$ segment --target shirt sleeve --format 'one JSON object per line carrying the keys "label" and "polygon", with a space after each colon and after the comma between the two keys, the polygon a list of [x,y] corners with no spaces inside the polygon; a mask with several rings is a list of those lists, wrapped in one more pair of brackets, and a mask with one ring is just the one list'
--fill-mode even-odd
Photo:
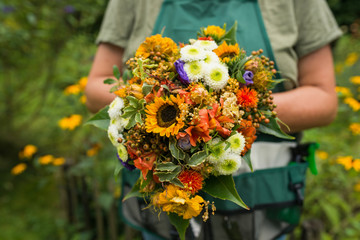
{"label": "shirt sleeve", "polygon": [[295,1],[295,5],[296,16],[298,24],[298,38],[295,49],[299,58],[319,49],[335,40],[341,36],[342,32],[338,26],[334,17],[325,0],[303,0],[299,1]]}
{"label": "shirt sleeve", "polygon": [[134,22],[135,17],[134,6],[134,0],[110,0],[107,7],[101,26],[99,34],[96,40],[96,44],[103,42],[110,43],[119,47],[126,48],[128,44],[128,40],[130,37]]}

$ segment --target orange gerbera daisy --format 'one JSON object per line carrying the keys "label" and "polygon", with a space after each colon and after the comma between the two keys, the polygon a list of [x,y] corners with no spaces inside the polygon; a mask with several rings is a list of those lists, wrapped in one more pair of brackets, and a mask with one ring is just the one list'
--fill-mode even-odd
{"label": "orange gerbera daisy", "polygon": [[184,185],[186,190],[188,190],[193,194],[194,194],[200,190],[202,189],[203,182],[203,178],[201,174],[199,172],[192,170],[184,170],[184,171],[180,173],[178,178]]}
{"label": "orange gerbera daisy", "polygon": [[256,90],[248,88],[245,86],[241,88],[240,88],[236,94],[238,102],[241,106],[241,107],[246,108],[248,107],[253,108],[257,107],[258,97],[257,99],[257,94]]}
{"label": "orange gerbera daisy", "polygon": [[151,54],[151,52],[155,53],[160,52],[160,53],[168,56],[172,56],[178,53],[179,51],[177,46],[175,42],[171,39],[167,37],[163,37],[159,34],[149,37],[147,37],[145,41],[141,44],[137,50],[135,55],[136,57],[140,57],[140,56],[145,59],[149,57]]}
{"label": "orange gerbera daisy", "polygon": [[184,125],[182,118],[182,113],[181,109],[185,106],[181,106],[184,104],[184,99],[180,97],[180,95],[175,96],[171,95],[170,98],[165,98],[157,97],[154,99],[154,103],[147,105],[146,110],[145,109],[146,114],[145,127],[147,132],[159,133],[161,137],[162,136],[166,135],[166,137],[170,137],[170,135],[177,135],[179,131]]}
{"label": "orange gerbera daisy", "polygon": [[219,58],[221,58],[223,62],[228,62],[233,58],[239,55],[240,53],[240,49],[237,43],[234,45],[228,45],[225,40],[217,49],[213,50],[213,52],[215,52]]}

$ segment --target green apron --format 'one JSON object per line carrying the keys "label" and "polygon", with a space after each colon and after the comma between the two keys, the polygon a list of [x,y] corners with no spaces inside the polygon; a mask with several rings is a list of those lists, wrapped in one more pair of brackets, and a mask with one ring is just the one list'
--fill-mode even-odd
{"label": "green apron", "polygon": [[[196,38],[196,34],[201,28],[210,25],[223,26],[224,22],[229,29],[236,20],[238,24],[237,31],[237,40],[240,47],[245,49],[247,53],[261,49],[263,49],[263,54],[275,62],[275,60],[269,39],[267,35],[260,10],[257,0],[164,0],[153,31],[154,35],[163,32],[163,36],[170,37],[176,42],[187,43],[189,39]],[[287,203],[296,201],[296,195],[292,191],[288,191],[288,184],[303,183],[307,164],[303,163],[289,168],[268,169],[255,172],[234,177],[240,196],[244,196],[245,201],[252,208],[257,208],[274,202]],[[153,233],[156,232],[158,236],[168,240],[170,236],[165,231],[170,228],[166,218],[166,214],[162,214],[159,221],[158,216],[149,209],[143,210],[139,213],[132,212],[146,207],[146,204],[141,205],[141,199],[134,200],[130,199],[126,201],[137,201],[139,206],[135,208],[130,204],[124,207],[126,200],[120,207],[120,214],[125,217],[127,223],[136,228]],[[242,212],[243,210],[229,202],[211,198],[207,196],[209,199],[214,200],[218,210],[215,216],[224,212],[227,220],[230,218],[226,212]],[[242,239],[238,236],[245,235],[244,239],[255,239],[255,234],[253,230],[245,230],[240,233],[238,227],[233,227],[236,232],[230,232],[226,230],[225,236],[219,235],[213,239]],[[294,218],[294,211],[286,212],[290,209],[276,211],[270,215],[278,221],[284,221],[296,223],[298,219],[298,208],[296,208]],[[130,189],[131,182],[136,181],[138,175],[127,171],[123,173],[123,186],[125,191]],[[261,184],[264,182],[272,182],[275,175],[279,183],[278,192],[269,191],[269,186]],[[277,142],[282,140],[269,135],[260,135],[257,140]],[[206,233],[201,233],[201,239],[209,239]],[[217,225],[229,224],[222,221],[213,223]],[[279,84],[276,91],[283,91],[282,87]],[[147,225],[144,221],[158,221]],[[252,221],[249,217],[242,220],[246,222]],[[246,228],[251,228],[251,226],[247,227],[247,223],[242,225]],[[229,225],[225,228],[229,229]]]}

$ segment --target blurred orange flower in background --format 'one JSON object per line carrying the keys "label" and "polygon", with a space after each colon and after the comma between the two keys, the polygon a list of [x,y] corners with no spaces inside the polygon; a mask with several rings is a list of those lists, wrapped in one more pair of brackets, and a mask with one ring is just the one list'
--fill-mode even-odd
{"label": "blurred orange flower in background", "polygon": [[59,124],[60,128],[61,128],[65,130],[73,130],[81,124],[82,120],[82,116],[78,114],[73,114],[73,115],[61,119],[58,124]]}

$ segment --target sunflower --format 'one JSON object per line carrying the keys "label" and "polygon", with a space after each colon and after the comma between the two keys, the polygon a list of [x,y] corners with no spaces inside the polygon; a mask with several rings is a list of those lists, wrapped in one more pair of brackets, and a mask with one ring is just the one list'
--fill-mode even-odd
{"label": "sunflower", "polygon": [[166,137],[170,137],[170,135],[177,135],[179,131],[184,125],[184,123],[182,119],[182,115],[184,106],[184,99],[180,97],[180,94],[176,97],[171,94],[170,98],[163,98],[159,97],[155,98],[154,103],[148,105],[145,110],[146,114],[145,126],[147,132],[159,133],[161,137],[162,136],[166,135]]}
{"label": "sunflower", "polygon": [[204,33],[206,36],[210,36],[215,38],[218,39],[224,36],[226,32],[225,29],[222,28],[218,26],[211,25],[204,29]]}
{"label": "sunflower", "polygon": [[239,44],[232,45],[228,45],[225,40],[217,49],[213,50],[216,53],[218,57],[222,59],[223,62],[228,62],[233,58],[237,57],[240,53],[240,49],[238,45]]}
{"label": "sunflower", "polygon": [[145,59],[149,57],[151,55],[155,53],[160,52],[160,53],[168,56],[172,56],[178,53],[179,51],[177,46],[175,42],[171,39],[167,37],[163,37],[159,34],[149,37],[147,37],[145,41],[141,44],[137,50],[135,55],[136,57],[140,57],[140,56]]}

